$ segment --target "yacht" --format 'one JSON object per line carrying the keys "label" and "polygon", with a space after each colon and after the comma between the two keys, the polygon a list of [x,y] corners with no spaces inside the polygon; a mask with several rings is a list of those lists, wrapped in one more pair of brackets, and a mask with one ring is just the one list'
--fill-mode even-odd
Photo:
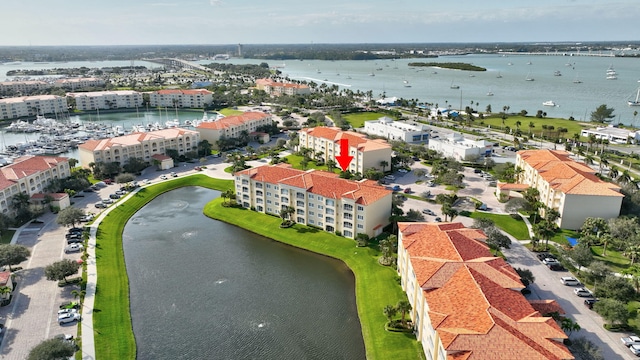
{"label": "yacht", "polygon": [[541,104],[544,106],[548,106],[553,107],[557,106],[555,102],[551,100],[547,101],[546,101]]}
{"label": "yacht", "polygon": [[405,80],[403,81],[404,87],[411,87],[411,83],[410,85],[408,80]]}
{"label": "yacht", "polygon": [[494,93],[490,90],[488,91],[486,95],[489,96],[494,96]]}
{"label": "yacht", "polygon": [[454,84],[452,80],[452,82],[450,86],[451,89],[458,89],[460,88],[459,85]]}
{"label": "yacht", "polygon": [[561,72],[557,70],[555,70],[553,75],[556,76],[562,76]]}

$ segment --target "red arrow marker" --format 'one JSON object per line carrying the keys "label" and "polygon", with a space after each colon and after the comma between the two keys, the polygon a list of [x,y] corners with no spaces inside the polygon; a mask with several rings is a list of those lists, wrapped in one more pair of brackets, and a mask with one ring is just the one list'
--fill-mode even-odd
{"label": "red arrow marker", "polygon": [[340,139],[340,155],[335,157],[336,159],[343,171],[347,171],[350,164],[353,158],[354,157],[349,155],[349,146],[348,139]]}

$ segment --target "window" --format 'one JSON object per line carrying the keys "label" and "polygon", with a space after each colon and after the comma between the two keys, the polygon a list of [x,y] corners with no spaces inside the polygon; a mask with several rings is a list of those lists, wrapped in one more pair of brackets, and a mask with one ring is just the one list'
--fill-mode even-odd
{"label": "window", "polygon": [[344,206],[343,207],[345,211],[353,211],[353,206],[350,204],[344,204]]}
{"label": "window", "polygon": [[284,204],[285,202],[288,203],[289,201],[290,200],[286,197],[282,197],[281,200]]}
{"label": "window", "polygon": [[272,196],[272,193],[270,192],[268,192],[266,193],[267,197],[268,197]]}
{"label": "window", "polygon": [[256,193],[257,196],[263,196],[263,192],[259,190],[257,190]]}
{"label": "window", "polygon": [[344,213],[343,216],[344,219],[349,220],[353,220],[353,215],[349,213]]}
{"label": "window", "polygon": [[296,206],[300,207],[304,207],[305,204],[304,201],[297,201],[296,204]]}
{"label": "window", "polygon": [[334,213],[335,213],[333,209],[326,209],[326,213],[329,215],[334,215]]}
{"label": "window", "polygon": [[255,183],[255,187],[259,189],[262,189],[263,187],[262,183]]}
{"label": "window", "polygon": [[364,207],[359,205],[357,207],[358,212],[359,211],[363,211],[364,209]]}
{"label": "window", "polygon": [[297,220],[297,222],[301,224],[305,224],[305,219],[302,217],[298,217]]}
{"label": "window", "polygon": [[325,209],[324,208],[324,206],[322,205],[318,205],[318,209],[321,210]]}
{"label": "window", "polygon": [[318,213],[317,216],[319,218],[323,218],[323,214],[322,213]]}
{"label": "window", "polygon": [[304,210],[302,209],[297,209],[296,214],[299,215],[304,215]]}
{"label": "window", "polygon": [[364,219],[363,215],[357,215],[357,219],[359,220],[363,220]]}
{"label": "window", "polygon": [[309,194],[308,197],[310,199],[314,199],[314,195],[313,194]]}
{"label": "window", "polygon": [[266,204],[272,204],[272,201],[270,200],[265,201],[268,203]]}
{"label": "window", "polygon": [[330,206],[335,206],[335,201],[330,199],[328,199],[325,201],[325,205]]}
{"label": "window", "polygon": [[351,237],[349,238],[353,237],[353,233],[351,231],[345,230],[343,234],[346,237]]}
{"label": "window", "polygon": [[262,212],[264,212],[264,208],[262,206],[258,206],[256,207],[257,211]]}
{"label": "window", "polygon": [[314,220],[311,219],[307,222],[310,224],[314,224],[315,223]]}
{"label": "window", "polygon": [[308,206],[308,207],[313,208],[314,208],[315,205],[313,203],[309,203]]}
{"label": "window", "polygon": [[287,195],[288,193],[287,189],[281,189],[280,193],[283,195]]}
{"label": "window", "polygon": [[325,221],[329,223],[333,223],[334,222],[334,218],[330,217],[326,217]]}
{"label": "window", "polygon": [[353,227],[352,223],[348,222],[343,222],[343,228],[350,229],[354,228]]}
{"label": "window", "polygon": [[357,227],[358,229],[362,229],[365,227],[361,224],[358,224]]}
{"label": "window", "polygon": [[299,199],[304,199],[305,197],[304,193],[297,192],[296,194],[296,198]]}
{"label": "window", "polygon": [[266,184],[266,188],[269,189],[271,188],[271,184]]}
{"label": "window", "polygon": [[312,211],[309,211],[309,216],[313,216],[316,214]]}

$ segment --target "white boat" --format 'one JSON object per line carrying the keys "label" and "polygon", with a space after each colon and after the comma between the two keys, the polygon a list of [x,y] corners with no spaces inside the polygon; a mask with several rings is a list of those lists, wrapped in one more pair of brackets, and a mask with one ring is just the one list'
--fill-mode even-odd
{"label": "white boat", "polygon": [[450,86],[451,89],[458,89],[460,88],[459,85],[454,84],[452,80],[452,82]]}
{"label": "white boat", "polygon": [[606,78],[608,80],[616,80],[617,78],[617,76],[613,74],[609,74],[611,75],[607,75]]}
{"label": "white boat", "polygon": [[499,72],[497,76],[495,77],[498,78],[502,78],[502,76],[500,72]]}
{"label": "white boat", "polygon": [[525,79],[525,81],[534,81],[535,79],[530,76],[530,72]]}
{"label": "white boat", "polygon": [[573,81],[573,83],[580,84],[578,83],[582,83],[582,82],[579,78],[577,74],[575,78]]}
{"label": "white boat", "polygon": [[551,100],[547,101],[546,101],[541,104],[544,106],[548,106],[553,107],[557,106],[555,102]]}
{"label": "white boat", "polygon": [[640,106],[640,87],[638,87],[636,95],[635,100],[629,100],[628,103],[629,106]]}
{"label": "white boat", "polygon": [[410,85],[408,80],[405,80],[403,81],[404,87],[411,87],[411,83]]}
{"label": "white boat", "polygon": [[485,95],[490,96],[494,96],[494,93],[491,91],[490,91]]}
{"label": "white boat", "polygon": [[554,76],[562,76],[561,72],[559,70],[555,70],[557,71],[554,71]]}

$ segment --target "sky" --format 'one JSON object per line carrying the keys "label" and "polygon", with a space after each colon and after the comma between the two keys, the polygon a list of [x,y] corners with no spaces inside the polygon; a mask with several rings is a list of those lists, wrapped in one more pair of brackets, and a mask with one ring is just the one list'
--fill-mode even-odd
{"label": "sky", "polygon": [[376,43],[517,42],[611,41],[640,40],[640,0],[394,0],[145,0],[2,0],[0,27],[0,46],[77,45],[238,44]]}

